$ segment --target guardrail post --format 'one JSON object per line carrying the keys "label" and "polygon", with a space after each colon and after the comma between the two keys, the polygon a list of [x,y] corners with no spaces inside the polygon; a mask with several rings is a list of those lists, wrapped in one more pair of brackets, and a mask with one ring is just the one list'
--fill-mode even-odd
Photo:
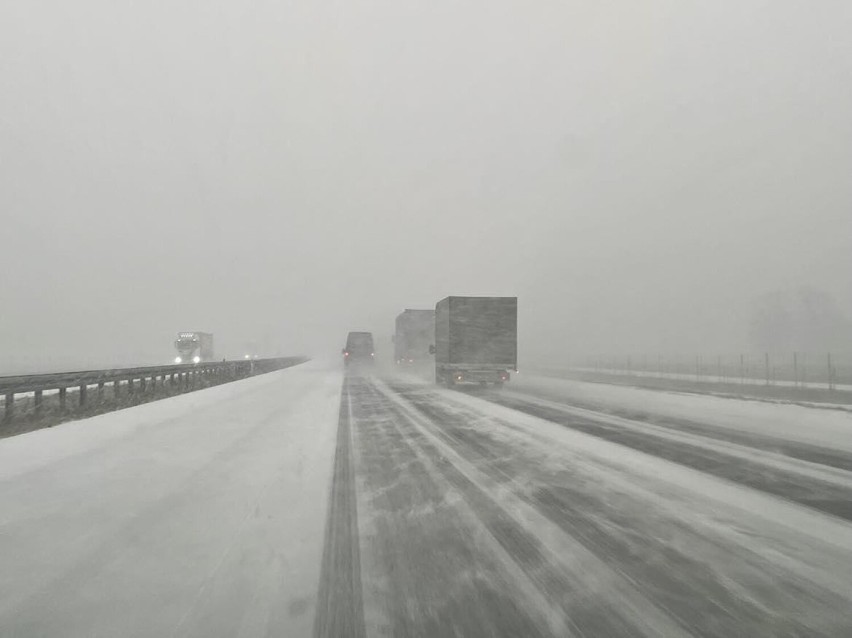
{"label": "guardrail post", "polygon": [[84,383],[79,386],[79,407],[81,408],[85,407],[86,403],[87,395],[87,385]]}
{"label": "guardrail post", "polygon": [[37,416],[40,413],[42,405],[43,399],[43,390],[36,390],[34,393],[34,411]]}
{"label": "guardrail post", "polygon": [[98,403],[101,403],[103,399],[104,389],[105,384],[102,380],[98,383],[97,390],[97,399]]}
{"label": "guardrail post", "polygon": [[113,381],[113,396],[116,401],[120,398],[120,380],[117,379]]}
{"label": "guardrail post", "polygon": [[140,379],[140,391],[143,395],[146,391],[147,387],[146,377],[143,375]]}
{"label": "guardrail post", "polygon": [[797,354],[795,351],[793,354],[793,368],[794,384],[794,388],[799,386],[798,363],[798,359]]}
{"label": "guardrail post", "polygon": [[59,387],[59,401],[60,411],[64,412],[66,408],[67,388],[63,387]]}
{"label": "guardrail post", "polygon": [[765,385],[769,385],[770,381],[769,358],[769,354],[765,352]]}
{"label": "guardrail post", "polygon": [[4,421],[9,421],[13,418],[14,412],[14,393],[5,393]]}
{"label": "guardrail post", "polygon": [[829,391],[834,391],[834,378],[831,355],[830,351],[827,355],[828,379],[828,387]]}

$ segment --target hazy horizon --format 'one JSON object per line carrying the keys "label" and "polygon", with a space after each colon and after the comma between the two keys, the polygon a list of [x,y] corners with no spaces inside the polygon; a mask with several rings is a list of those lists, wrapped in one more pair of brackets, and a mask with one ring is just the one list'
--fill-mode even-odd
{"label": "hazy horizon", "polygon": [[404,309],[430,307],[447,295],[518,295],[521,360],[547,360],[582,352],[724,352],[750,348],[749,323],[763,294],[809,287],[824,291],[848,319],[852,312],[852,4],[840,2],[545,4],[511,2],[189,3],[28,2],[12,0],[0,7],[0,206],[1,218],[0,374],[31,364],[42,368],[170,361],[178,330],[214,332],[218,356],[239,356],[251,342],[274,354],[335,354],[350,329],[371,329],[387,350],[395,316]]}

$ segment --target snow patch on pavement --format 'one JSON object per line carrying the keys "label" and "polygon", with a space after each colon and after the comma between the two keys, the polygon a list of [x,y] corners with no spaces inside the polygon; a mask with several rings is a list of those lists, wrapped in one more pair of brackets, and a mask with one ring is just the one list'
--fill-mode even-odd
{"label": "snow patch on pavement", "polygon": [[609,409],[646,413],[668,418],[703,423],[747,433],[778,438],[852,452],[852,413],[786,404],[776,404],[709,396],[677,393],[568,380],[527,376],[514,382],[516,390],[531,393],[538,393],[562,400],[575,400]]}

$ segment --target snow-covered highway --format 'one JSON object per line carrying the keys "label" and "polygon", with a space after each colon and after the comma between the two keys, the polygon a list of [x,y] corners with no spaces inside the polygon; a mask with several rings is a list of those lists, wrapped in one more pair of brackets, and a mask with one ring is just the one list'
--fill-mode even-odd
{"label": "snow-covered highway", "polygon": [[559,380],[521,378],[501,392],[445,390],[409,377],[343,375],[336,365],[313,363],[0,441],[0,636],[852,636],[852,417],[848,412],[648,391]]}

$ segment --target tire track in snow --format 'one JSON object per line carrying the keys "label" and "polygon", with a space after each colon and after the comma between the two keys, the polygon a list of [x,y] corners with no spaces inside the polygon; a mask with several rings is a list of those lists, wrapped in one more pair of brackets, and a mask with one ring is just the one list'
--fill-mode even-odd
{"label": "tire track in snow", "polygon": [[776,454],[827,467],[852,472],[852,454],[842,449],[831,448],[801,441],[795,441],[768,434],[737,430],[732,428],[699,421],[662,415],[656,413],[582,400],[572,396],[568,397],[557,392],[527,387],[522,387],[500,394],[502,398],[512,397],[535,402],[556,403],[565,408],[575,409],[579,412],[595,413],[603,417],[620,417],[634,422],[667,429],[680,434],[688,433],[710,440],[722,441],[760,450],[769,450]]}
{"label": "tire track in snow", "polygon": [[380,621],[376,626],[367,625],[368,634],[399,637],[453,635],[513,638],[517,636],[570,636],[559,614],[552,614],[543,599],[466,504],[464,495],[447,482],[432,459],[416,449],[405,427],[405,420],[369,380],[361,380],[352,395],[353,429],[357,449],[359,485],[369,531],[362,538],[362,570],[365,604],[382,607],[378,612],[369,607],[364,615]]}
{"label": "tire track in snow", "polygon": [[[486,477],[448,446],[434,431],[434,424],[428,422],[402,397],[380,386],[378,392],[387,393],[386,411],[393,415],[392,422],[411,448],[421,455],[448,486],[462,496],[465,508],[458,513],[467,512],[489,535],[490,554],[502,553],[537,591],[548,607],[555,610],[566,628],[548,634],[555,636],[572,635],[583,636],[691,636],[671,615],[648,600],[636,586],[616,570],[611,569],[595,555],[506,490],[500,479]],[[497,613],[486,608],[477,612]],[[494,635],[485,631],[474,635]],[[513,598],[522,597],[518,590]]]}
{"label": "tire track in snow", "polygon": [[[726,480],[732,481],[759,491],[788,499],[797,503],[852,522],[852,490],[842,484],[808,476],[796,471],[791,462],[789,470],[761,462],[757,455],[752,459],[711,448],[711,439],[706,447],[701,445],[701,439],[695,436],[695,442],[679,441],[654,432],[651,425],[640,432],[642,422],[632,421],[639,427],[632,429],[611,423],[614,417],[601,412],[599,418],[577,414],[578,409],[534,398],[526,399],[513,396],[487,395],[486,400],[626,447],[684,465]],[[843,471],[832,467],[830,471],[840,475]],[[783,455],[776,455],[778,459],[783,459]]]}
{"label": "tire track in snow", "polygon": [[350,380],[345,378],[342,387],[337,439],[333,474],[325,534],[325,539],[314,627],[314,638],[343,637],[362,638],[366,636],[362,593],[357,509],[351,447],[351,433]]}
{"label": "tire track in snow", "polygon": [[691,526],[664,512],[655,511],[625,495],[603,490],[567,467],[554,470],[523,446],[510,444],[492,429],[501,423],[472,411],[450,407],[438,392],[391,383],[398,395],[424,416],[431,430],[479,470],[513,491],[572,537],[641,588],[645,594],[698,636],[750,635],[755,636],[795,635],[836,636],[852,628],[852,621],[839,613],[850,601],[813,582],[808,582],[782,561],[776,563],[727,538],[718,536],[713,529]]}

